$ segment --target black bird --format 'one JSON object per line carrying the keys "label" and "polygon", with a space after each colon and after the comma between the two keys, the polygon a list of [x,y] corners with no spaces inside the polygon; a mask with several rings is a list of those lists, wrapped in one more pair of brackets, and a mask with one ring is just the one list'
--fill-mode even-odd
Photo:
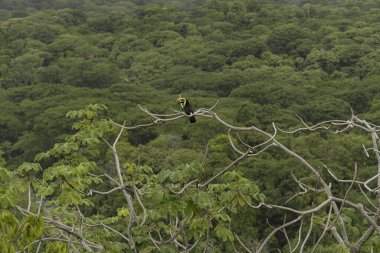
{"label": "black bird", "polygon": [[179,103],[184,111],[186,115],[190,115],[189,119],[190,123],[195,123],[196,121],[195,116],[193,114],[193,109],[189,101],[185,98],[180,96],[177,100],[177,103]]}

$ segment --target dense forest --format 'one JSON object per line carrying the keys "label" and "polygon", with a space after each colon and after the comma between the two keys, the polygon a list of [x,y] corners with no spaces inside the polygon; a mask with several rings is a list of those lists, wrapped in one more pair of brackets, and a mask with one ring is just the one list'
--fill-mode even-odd
{"label": "dense forest", "polygon": [[[380,119],[380,3],[376,0],[118,0],[0,0],[0,252],[298,252],[380,252],[380,156],[377,148]],[[192,125],[176,100],[180,95],[191,101],[197,121]]]}

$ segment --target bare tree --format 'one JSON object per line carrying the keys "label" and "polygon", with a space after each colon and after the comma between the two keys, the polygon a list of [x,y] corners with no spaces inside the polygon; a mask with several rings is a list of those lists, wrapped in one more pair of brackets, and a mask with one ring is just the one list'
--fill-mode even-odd
{"label": "bare tree", "polygon": [[[226,127],[226,130],[230,139],[230,144],[233,148],[240,156],[235,161],[205,182],[190,182],[185,187],[197,183],[199,188],[206,185],[216,178],[220,176],[242,159],[253,156],[258,156],[270,148],[278,148],[290,156],[296,158],[314,177],[321,186],[318,190],[315,186],[304,183],[304,179],[297,179],[293,174],[292,177],[299,187],[301,191],[293,197],[303,196],[308,193],[323,193],[325,196],[325,200],[317,205],[307,210],[296,210],[283,205],[274,205],[267,203],[258,203],[256,207],[247,203],[251,208],[276,208],[284,211],[284,216],[288,212],[295,214],[297,218],[284,224],[276,229],[265,238],[257,249],[249,249],[237,238],[239,242],[247,252],[262,252],[265,245],[274,234],[281,231],[285,233],[286,237],[286,228],[296,223],[301,222],[305,217],[310,217],[309,230],[300,246],[300,237],[297,244],[294,248],[289,242],[289,248],[293,253],[299,245],[302,252],[313,228],[313,215],[321,211],[325,212],[326,208],[330,210],[326,215],[326,223],[322,226],[323,232],[321,236],[313,247],[312,252],[314,252],[320,242],[327,233],[331,233],[335,239],[339,244],[343,244],[353,252],[360,252],[365,242],[369,240],[375,231],[380,232],[379,218],[380,210],[380,153],[378,147],[380,140],[378,134],[380,127],[370,123],[360,118],[353,114],[349,120],[332,120],[321,122],[317,124],[309,126],[301,119],[303,127],[290,131],[285,131],[281,129],[274,123],[272,123],[273,133],[267,132],[254,126],[246,127],[235,126],[228,123],[222,119],[213,110],[217,104],[208,109],[204,108],[199,109],[194,113],[199,117],[206,117],[211,118]],[[363,147],[365,154],[369,157],[372,152],[377,160],[377,173],[365,181],[361,181],[357,180],[358,169],[356,162],[353,166],[351,179],[338,179],[328,165],[323,165],[334,180],[339,183],[349,185],[348,189],[343,198],[334,196],[332,192],[331,185],[326,182],[327,179],[323,178],[318,170],[300,155],[293,151],[277,140],[276,136],[279,132],[292,134],[303,131],[316,131],[322,129],[329,130],[336,135],[354,129],[359,129],[371,137],[372,147]],[[343,207],[353,207],[359,215],[368,222],[368,229],[363,233],[361,237],[356,239],[349,238],[343,218]],[[140,106],[143,111],[153,118],[151,125],[161,122],[176,120],[182,117],[188,116],[181,112],[176,112],[173,114],[155,114]],[[260,144],[253,146],[249,145],[241,139],[238,133],[247,131],[255,132],[263,136],[267,139]],[[360,188],[363,197],[368,203],[356,202],[350,201],[347,197],[349,192],[354,185]],[[232,141],[231,134],[234,131],[237,135],[241,145],[245,149],[239,149],[236,144]],[[368,185],[377,179],[377,187],[372,188]],[[378,204],[373,203],[369,196],[373,197],[376,194]]]}
{"label": "bare tree", "polygon": [[[379,135],[380,127],[359,118],[353,114],[349,120],[331,120],[312,125],[307,124],[301,120],[302,127],[289,131],[284,130],[272,123],[273,132],[269,133],[255,126],[245,127],[233,125],[223,120],[214,110],[216,104],[210,108],[200,108],[194,112],[194,116],[209,118],[224,126],[229,137],[229,143],[235,152],[240,156],[216,173],[203,181],[196,179],[191,180],[179,188],[169,190],[172,194],[180,196],[190,188],[203,189],[230,170],[237,164],[244,159],[261,155],[269,149],[279,149],[287,155],[296,159],[318,184],[310,184],[307,178],[300,178],[289,172],[289,176],[300,189],[287,203],[280,205],[267,202],[259,202],[252,204],[239,189],[237,195],[243,199],[246,205],[254,209],[264,208],[281,210],[284,216],[282,225],[276,227],[254,248],[250,248],[234,233],[233,235],[241,248],[248,252],[263,252],[270,239],[278,233],[282,233],[286,239],[289,252],[304,251],[313,231],[321,231],[320,235],[312,247],[311,252],[315,251],[327,234],[331,234],[338,244],[343,245],[352,252],[360,252],[364,245],[376,232],[380,233],[379,217],[380,213],[380,170]],[[68,225],[52,216],[46,209],[43,213],[43,219],[55,232],[47,234],[33,243],[38,244],[46,240],[53,240],[65,242],[77,252],[79,245],[88,251],[103,249],[103,246],[86,238],[85,230],[96,228],[105,230],[118,236],[127,243],[132,252],[137,252],[134,235],[134,231],[145,226],[150,214],[143,200],[144,195],[143,186],[127,182],[125,173],[121,168],[117,145],[124,131],[157,125],[162,122],[173,121],[189,116],[182,112],[176,111],[170,114],[156,114],[141,106],[141,110],[154,120],[150,123],[133,126],[128,126],[111,121],[116,126],[120,128],[118,135],[112,143],[101,137],[112,151],[114,162],[114,171],[100,175],[96,175],[89,172],[88,176],[92,178],[103,178],[115,187],[105,191],[90,189],[81,190],[66,180],[68,185],[86,198],[95,194],[108,195],[118,192],[123,196],[129,212],[129,219],[126,231],[119,231],[115,228],[102,222],[94,223],[87,222],[79,206],[76,206],[76,222]],[[348,179],[339,179],[327,164],[323,164],[323,168],[327,173],[321,174],[320,169],[315,167],[303,157],[282,143],[277,138],[279,134],[292,134],[303,131],[317,131],[322,129],[327,130],[335,134],[339,134],[356,128],[371,137],[372,147],[363,147],[365,156],[373,154],[377,162],[377,173],[364,181],[358,180],[358,167],[356,163],[352,165],[352,177]],[[179,215],[169,219],[167,226],[170,227],[168,234],[164,235],[152,229],[148,230],[146,235],[157,250],[160,251],[160,245],[173,244],[182,252],[190,252],[200,245],[204,246],[204,252],[208,252],[209,244],[209,230],[200,238],[194,241],[187,240],[185,231],[189,217]],[[358,216],[367,221],[367,230],[357,238],[350,238],[344,218],[345,214],[345,206],[354,209]],[[303,210],[298,210],[288,206],[289,201],[309,194],[318,194],[324,198]],[[31,194],[32,190],[29,186],[29,200],[26,208],[17,205],[18,210],[25,215],[39,216],[44,202],[41,197],[37,213],[31,211],[32,199]],[[253,132],[262,136],[265,140],[254,146],[248,144],[239,134],[243,132]],[[335,184],[328,183],[332,178],[339,185],[347,184],[347,189],[343,196],[334,195],[332,188]],[[349,197],[353,187],[359,188],[364,202],[359,202]],[[287,229],[298,225],[299,229],[296,234],[289,234]],[[322,224],[315,224],[315,219],[317,215],[325,217]],[[233,135],[237,136],[238,144],[233,139]],[[377,180],[377,187],[370,186]],[[306,234],[303,232],[306,225]],[[293,217],[290,221],[287,217]]]}

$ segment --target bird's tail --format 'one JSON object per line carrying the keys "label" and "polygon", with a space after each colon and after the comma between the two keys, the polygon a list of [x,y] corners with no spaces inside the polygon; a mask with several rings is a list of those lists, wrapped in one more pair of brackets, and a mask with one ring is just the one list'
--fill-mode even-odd
{"label": "bird's tail", "polygon": [[196,121],[195,116],[193,115],[189,117],[190,124],[191,123],[195,123]]}

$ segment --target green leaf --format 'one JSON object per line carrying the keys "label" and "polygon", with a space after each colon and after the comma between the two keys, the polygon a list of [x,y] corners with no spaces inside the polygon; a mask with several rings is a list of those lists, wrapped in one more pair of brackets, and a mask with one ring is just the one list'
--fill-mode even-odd
{"label": "green leaf", "polygon": [[223,221],[227,222],[231,221],[231,218],[226,214],[224,213],[220,215],[220,217]]}
{"label": "green leaf", "polygon": [[67,250],[67,246],[65,245],[61,242],[47,242],[46,249],[46,253],[64,253],[68,252]]}
{"label": "green leaf", "polygon": [[6,169],[1,167],[0,168],[0,180],[9,180],[9,177],[10,179],[12,173]]}
{"label": "green leaf", "polygon": [[154,252],[155,247],[153,246],[147,246],[145,247],[140,250],[139,251],[139,252],[144,253],[149,253]]}
{"label": "green leaf", "polygon": [[146,174],[152,174],[153,173],[153,169],[151,167],[147,166],[142,166],[143,169]]}
{"label": "green leaf", "polygon": [[71,188],[72,187],[67,186],[67,191],[66,189],[59,195],[58,200],[61,204],[66,205],[80,205],[84,203],[82,198],[81,194]]}
{"label": "green leaf", "polygon": [[196,207],[192,201],[188,201],[190,202],[187,202],[185,207],[184,209],[184,213],[187,217],[191,217],[193,216],[193,212],[195,208],[196,210]]}
{"label": "green leaf", "polygon": [[19,166],[16,170],[16,172],[20,175],[25,174],[23,173],[33,171],[38,172],[42,170],[42,169],[39,163],[33,163],[25,162]]}
{"label": "green leaf", "polygon": [[234,241],[234,236],[232,232],[224,226],[223,225],[219,223],[215,228],[216,236],[224,241],[231,240],[229,241]]}
{"label": "green leaf", "polygon": [[42,217],[43,216],[36,216],[30,215],[25,219],[21,232],[21,244],[25,246],[29,244],[42,236],[44,232],[44,221]]}
{"label": "green leaf", "polygon": [[129,209],[127,208],[121,208],[117,210],[117,215],[121,217],[129,217],[130,213]]}
{"label": "green leaf", "polygon": [[78,113],[78,111],[70,111],[66,113],[66,117],[70,119],[73,119],[77,117]]}
{"label": "green leaf", "polygon": [[166,170],[164,170],[160,172],[157,176],[158,181],[161,183],[162,183],[169,177],[170,171]]}
{"label": "green leaf", "polygon": [[7,253],[14,253],[15,251],[14,245],[13,244],[9,245],[9,247]]}
{"label": "green leaf", "polygon": [[222,179],[228,182],[231,182],[237,180],[241,178],[241,175],[236,171],[229,171],[231,172],[227,172],[223,175]]}
{"label": "green leaf", "polygon": [[174,253],[178,252],[178,249],[173,245],[164,245],[160,247],[161,251],[161,252],[170,253]]}
{"label": "green leaf", "polygon": [[5,210],[7,211],[2,211],[0,214],[0,236],[1,234],[0,238],[4,237],[9,239],[16,235],[18,229],[19,223],[19,222],[15,216],[9,211]]}
{"label": "green leaf", "polygon": [[245,206],[246,204],[244,200],[243,201],[243,197],[242,199],[239,195],[239,197],[237,197],[238,202],[240,206]]}

